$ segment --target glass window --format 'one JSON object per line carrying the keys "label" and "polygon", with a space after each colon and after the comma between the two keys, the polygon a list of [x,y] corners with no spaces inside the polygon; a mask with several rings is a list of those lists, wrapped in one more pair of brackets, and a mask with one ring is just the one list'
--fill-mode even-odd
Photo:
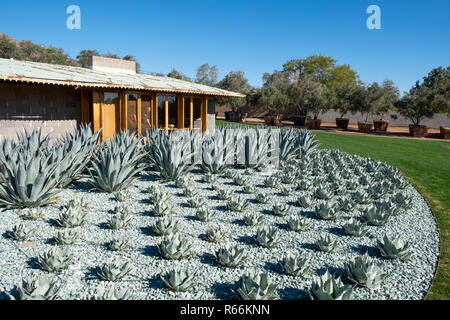
{"label": "glass window", "polygon": [[143,136],[146,132],[146,131],[151,129],[151,118],[152,120],[151,111],[151,104],[152,96],[146,95],[142,95],[141,98],[141,117],[142,125],[141,123],[142,128],[142,132]]}

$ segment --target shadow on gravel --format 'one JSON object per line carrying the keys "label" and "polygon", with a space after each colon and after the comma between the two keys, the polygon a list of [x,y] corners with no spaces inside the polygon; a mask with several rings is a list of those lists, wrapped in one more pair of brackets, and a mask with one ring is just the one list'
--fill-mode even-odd
{"label": "shadow on gravel", "polygon": [[345,274],[344,270],[339,268],[334,267],[327,264],[323,267],[316,270],[316,274],[319,276],[321,276],[325,274],[327,270],[332,276],[337,277],[344,276]]}
{"label": "shadow on gravel", "polygon": [[346,234],[343,228],[333,227],[329,227],[331,228],[326,228],[326,230],[332,234],[340,236],[346,236]]}
{"label": "shadow on gravel", "polygon": [[152,236],[156,237],[157,235],[152,231],[152,227],[151,226],[147,226],[145,227],[141,227],[138,229],[142,232],[141,233],[147,236]]}
{"label": "shadow on gravel", "polygon": [[209,253],[203,253],[203,254],[199,256],[201,262],[205,264],[207,264],[214,267],[218,267],[221,268],[221,266],[218,262],[217,264],[216,258],[213,254]]}
{"label": "shadow on gravel", "polygon": [[212,285],[211,290],[217,299],[224,300],[232,300],[236,299],[236,295],[233,290],[237,289],[235,288],[237,287],[233,284],[225,283],[216,283]]}
{"label": "shadow on gravel", "polygon": [[313,219],[314,217],[315,219],[315,215],[313,211],[309,210],[301,210],[299,214],[300,216]]}
{"label": "shadow on gravel", "polygon": [[317,251],[315,244],[311,243],[304,243],[300,245],[302,246],[301,247],[305,249],[308,249],[313,251]]}
{"label": "shadow on gravel", "polygon": [[301,289],[288,287],[283,289],[278,290],[278,293],[280,297],[280,299],[285,300],[307,300],[309,299],[309,295],[307,291]]}
{"label": "shadow on gravel", "polygon": [[377,250],[375,247],[359,244],[361,245],[356,246],[352,246],[351,249],[352,250],[357,253],[361,255],[363,255],[367,252],[368,252],[370,256],[377,256]]}
{"label": "shadow on gravel", "polygon": [[159,254],[158,247],[155,245],[151,246],[147,246],[142,249],[144,255],[150,256],[153,257],[160,257]]}
{"label": "shadow on gravel", "polygon": [[288,224],[286,223],[276,223],[275,226],[281,230],[290,231],[291,231]]}
{"label": "shadow on gravel", "polygon": [[276,273],[284,275],[284,274],[279,264],[279,263],[270,262],[266,262],[264,266],[265,269],[272,271]]}
{"label": "shadow on gravel", "polygon": [[250,236],[246,235],[244,236],[239,236],[237,239],[237,241],[251,246],[256,246],[256,244],[254,238]]}
{"label": "shadow on gravel", "polygon": [[166,289],[166,287],[164,283],[159,275],[158,275],[151,278],[149,278],[148,281],[148,287],[152,289]]}
{"label": "shadow on gravel", "polygon": [[236,219],[231,222],[231,223],[236,225],[245,227],[245,225],[242,219]]}

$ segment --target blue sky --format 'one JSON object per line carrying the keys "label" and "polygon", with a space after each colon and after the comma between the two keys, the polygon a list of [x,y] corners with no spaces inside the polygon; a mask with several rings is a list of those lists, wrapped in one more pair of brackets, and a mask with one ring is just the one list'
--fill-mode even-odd
{"label": "blue sky", "polygon": [[[448,66],[450,61],[450,0],[423,1],[403,0],[378,1],[352,0],[339,1],[331,0],[292,0],[225,1],[203,0],[190,1],[114,0],[105,1],[65,0],[45,1],[3,0],[0,5],[0,31],[20,40],[26,39],[41,44],[62,47],[74,58],[81,49],[96,49],[102,52],[110,51],[119,55],[132,54],[138,58],[143,70],[166,73],[173,67],[191,77],[195,76],[196,68],[206,62],[218,66],[220,79],[231,70],[243,70],[252,85],[261,86],[263,73],[279,69],[284,62],[293,58],[301,58],[314,54],[330,55],[337,59],[339,64],[350,64],[365,82],[381,81],[387,78],[394,80],[402,92],[407,90],[433,68],[439,66]],[[66,8],[73,3],[80,6],[82,14],[82,30],[68,30],[66,26]],[[366,26],[366,9],[371,3],[381,7],[382,30],[368,30]]]}

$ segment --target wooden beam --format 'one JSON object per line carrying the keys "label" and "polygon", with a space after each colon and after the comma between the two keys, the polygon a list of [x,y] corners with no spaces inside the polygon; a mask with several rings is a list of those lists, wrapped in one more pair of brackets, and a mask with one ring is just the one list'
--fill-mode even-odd
{"label": "wooden beam", "polygon": [[189,129],[192,130],[193,130],[194,126],[194,118],[193,120],[194,115],[193,114],[194,104],[193,99],[194,101],[194,97],[191,94],[190,103],[190,124]]}
{"label": "wooden beam", "polygon": [[204,132],[208,130],[207,121],[208,100],[207,96],[202,96],[201,101],[201,119],[202,131]]}
{"label": "wooden beam", "polygon": [[142,135],[142,115],[141,111],[142,105],[141,94],[138,94],[137,107],[137,127],[138,135]]}
{"label": "wooden beam", "polygon": [[156,129],[158,128],[158,121],[159,123],[158,114],[158,97],[156,93],[155,96],[153,98],[153,113],[154,111],[153,118],[153,128]]}
{"label": "wooden beam", "polygon": [[93,91],[92,96],[93,94],[93,131],[96,132],[101,129],[101,106],[100,93],[96,91]]}
{"label": "wooden beam", "polygon": [[81,120],[82,124],[86,124],[87,125],[90,121],[90,114],[89,97],[90,91],[86,90],[81,90]]}
{"label": "wooden beam", "polygon": [[169,125],[169,105],[168,96],[165,96],[165,127],[166,133],[168,133]]}

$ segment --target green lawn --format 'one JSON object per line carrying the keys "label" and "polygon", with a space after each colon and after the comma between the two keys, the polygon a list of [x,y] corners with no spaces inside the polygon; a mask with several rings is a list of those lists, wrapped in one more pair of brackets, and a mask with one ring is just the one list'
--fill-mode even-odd
{"label": "green lawn", "polygon": [[[432,299],[450,299],[450,142],[444,141],[429,141],[401,138],[391,138],[360,135],[328,133],[324,132],[317,132],[316,135],[321,144],[321,148],[338,149],[345,152],[366,157],[372,157],[378,160],[383,161],[400,169],[404,175],[421,193],[426,199],[432,208],[438,223],[441,235],[441,252],[437,276],[427,298]],[[218,125],[225,125],[225,121],[218,121]]]}

